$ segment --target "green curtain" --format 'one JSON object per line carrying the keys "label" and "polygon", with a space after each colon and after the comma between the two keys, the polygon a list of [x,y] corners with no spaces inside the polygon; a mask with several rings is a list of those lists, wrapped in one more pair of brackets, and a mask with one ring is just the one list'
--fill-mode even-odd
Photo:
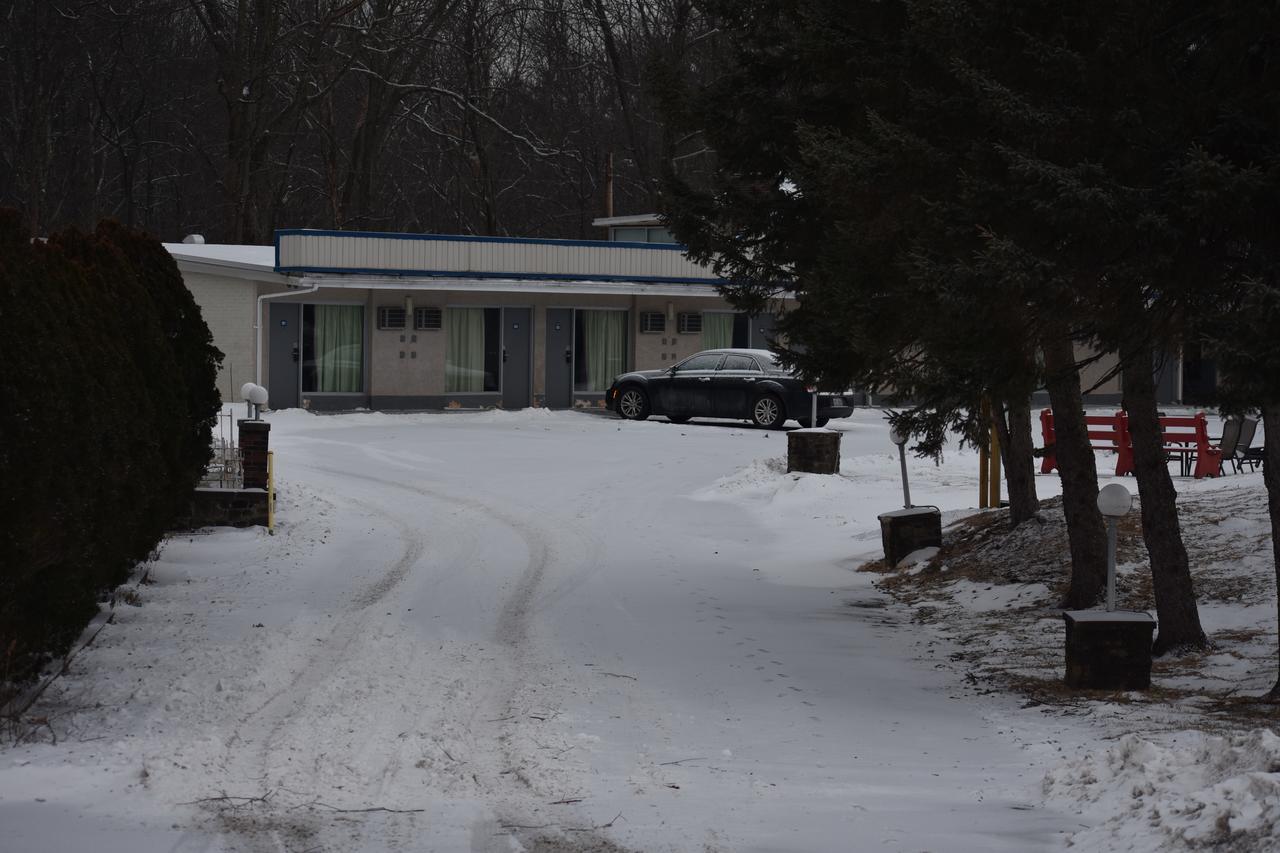
{"label": "green curtain", "polygon": [[626,311],[587,310],[582,312],[585,349],[586,349],[588,387],[580,390],[602,392],[608,389],[614,377],[626,371]]}
{"label": "green curtain", "polygon": [[447,336],[446,349],[446,392],[480,392],[484,390],[485,347],[484,308],[450,308],[445,311]]}
{"label": "green curtain", "polygon": [[315,391],[320,392],[362,392],[363,360],[363,306],[316,305],[314,311],[315,369]]}
{"label": "green curtain", "polygon": [[718,349],[732,347],[735,314],[724,312],[705,312],[702,316],[702,349]]}

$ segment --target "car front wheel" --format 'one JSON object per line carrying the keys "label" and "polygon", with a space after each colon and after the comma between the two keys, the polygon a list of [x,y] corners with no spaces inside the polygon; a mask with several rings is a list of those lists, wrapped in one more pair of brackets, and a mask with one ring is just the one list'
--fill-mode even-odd
{"label": "car front wheel", "polygon": [[778,397],[770,394],[758,397],[753,404],[751,412],[752,420],[757,426],[768,429],[776,429],[781,428],[786,417],[782,402]]}
{"label": "car front wheel", "polygon": [[618,399],[617,411],[623,418],[637,421],[646,419],[650,413],[650,405],[646,394],[640,388],[628,387],[622,391]]}

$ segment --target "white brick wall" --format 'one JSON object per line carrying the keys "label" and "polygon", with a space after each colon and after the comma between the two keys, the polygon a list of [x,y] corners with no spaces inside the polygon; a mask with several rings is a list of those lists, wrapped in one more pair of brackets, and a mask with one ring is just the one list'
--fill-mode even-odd
{"label": "white brick wall", "polygon": [[250,280],[184,271],[184,281],[195,299],[213,336],[214,343],[225,355],[218,377],[218,389],[224,402],[238,402],[238,388],[245,382],[253,380],[255,371],[253,325],[256,306],[256,284]]}

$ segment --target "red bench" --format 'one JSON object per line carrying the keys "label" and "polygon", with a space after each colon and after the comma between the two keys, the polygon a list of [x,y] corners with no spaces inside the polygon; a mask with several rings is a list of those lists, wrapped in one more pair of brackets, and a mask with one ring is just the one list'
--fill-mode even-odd
{"label": "red bench", "polygon": [[[1191,475],[1194,464],[1194,478],[1219,476],[1221,452],[1210,444],[1206,417],[1203,412],[1192,416],[1163,416],[1159,418],[1162,432],[1162,442],[1167,458],[1178,458],[1182,476]],[[1085,419],[1090,445],[1095,451],[1108,451],[1117,453],[1116,477],[1133,473],[1133,455],[1127,413],[1121,411],[1111,415],[1087,415]],[[1044,409],[1041,413],[1042,434],[1046,450],[1040,473],[1051,473],[1057,466],[1053,449],[1056,442],[1052,410]]]}

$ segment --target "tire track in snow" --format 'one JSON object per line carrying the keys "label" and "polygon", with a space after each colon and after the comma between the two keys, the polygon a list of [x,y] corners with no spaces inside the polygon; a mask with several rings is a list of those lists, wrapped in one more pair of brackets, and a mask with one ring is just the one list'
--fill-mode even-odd
{"label": "tire track in snow", "polygon": [[[485,671],[485,701],[476,702],[467,716],[468,730],[477,736],[482,726],[491,726],[505,766],[486,782],[495,800],[487,804],[501,817],[500,824],[534,826],[540,823],[535,817],[549,796],[562,794],[547,786],[544,791],[529,774],[540,770],[538,757],[522,755],[520,726],[513,723],[526,715],[518,700],[527,684],[551,681],[553,666],[538,660],[530,635],[532,608],[555,550],[539,528],[489,503],[446,491],[360,473],[307,465],[310,470],[360,480],[459,506],[496,521],[516,533],[525,543],[528,559],[513,590],[506,597],[494,628],[494,637],[507,648],[510,659],[502,667]],[[527,850],[542,850],[626,852],[601,832],[576,829],[572,838],[556,833],[522,830],[516,832]],[[402,470],[425,471],[415,460],[363,445],[364,454]],[[590,825],[591,821],[575,810],[565,815],[561,825]],[[583,556],[594,556],[599,546],[590,536]],[[498,836],[496,849],[507,849]],[[561,538],[572,529],[557,529]],[[537,749],[547,749],[545,743],[534,742]],[[566,741],[562,752],[574,748]],[[569,555],[559,554],[567,563]],[[588,504],[593,493],[587,493]]]}
{"label": "tire track in snow", "polygon": [[353,601],[357,609],[364,609],[382,600],[390,591],[403,582],[412,567],[421,560],[426,546],[426,539],[423,534],[389,513],[374,506],[368,502],[355,499],[348,499],[350,503],[362,507],[371,514],[380,516],[390,522],[396,529],[399,536],[406,544],[405,551],[383,576],[355,596]]}
{"label": "tire track in snow", "polygon": [[[427,538],[418,529],[373,502],[338,496],[336,501],[397,531],[403,549],[380,575],[355,593],[340,610],[338,620],[300,627],[293,634],[325,634],[324,643],[306,644],[289,682],[239,719],[224,747],[221,769],[231,785],[256,784],[275,793],[272,804],[263,804],[252,813],[219,814],[222,829],[256,850],[288,849],[316,835],[317,827],[333,824],[329,817],[294,811],[310,798],[324,800],[334,788],[324,779],[346,770],[353,781],[369,784],[370,790],[355,797],[379,799],[393,777],[403,770],[397,736],[415,728],[417,711],[412,700],[398,712],[379,711],[367,717],[366,703],[377,699],[352,688],[383,655],[377,649],[388,644],[384,624],[379,638],[379,617],[368,611],[402,583],[424,556]],[[350,765],[366,760],[370,752],[378,753],[386,762],[371,775]],[[384,825],[383,844],[411,848],[410,835],[394,838],[396,826]],[[352,835],[351,849],[360,849],[366,825],[349,822],[342,829]],[[471,542],[462,541],[463,556]]]}

